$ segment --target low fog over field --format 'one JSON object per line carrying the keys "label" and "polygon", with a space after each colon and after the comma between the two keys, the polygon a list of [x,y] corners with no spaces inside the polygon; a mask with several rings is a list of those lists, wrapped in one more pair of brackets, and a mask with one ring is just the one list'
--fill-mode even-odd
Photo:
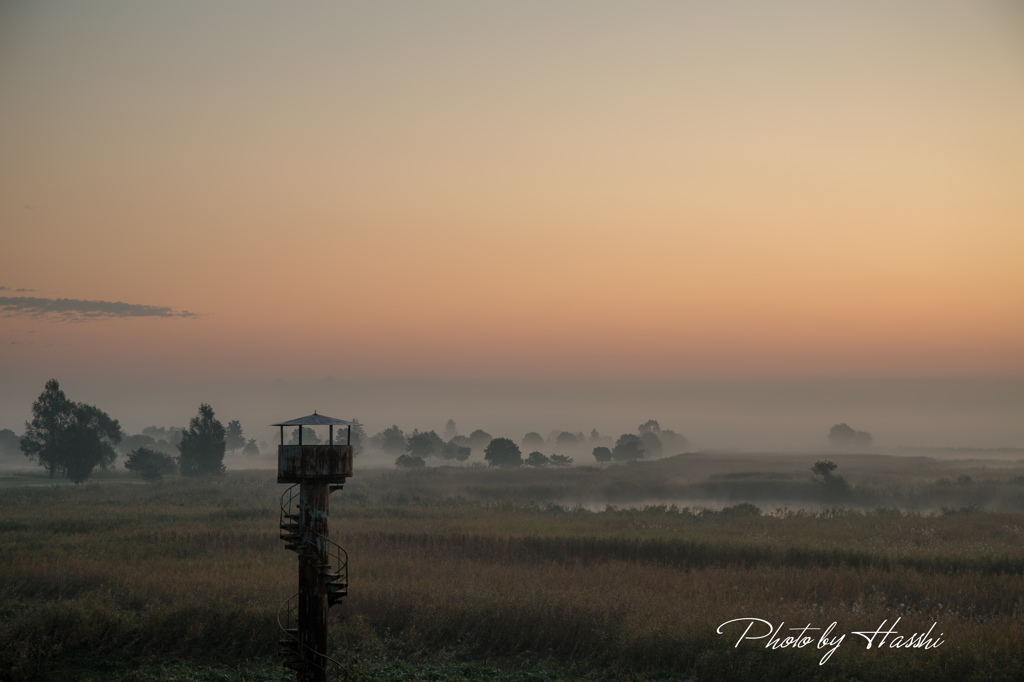
{"label": "low fog over field", "polygon": [[[884,379],[632,382],[506,381],[347,381],[331,378],[305,383],[284,381],[244,384],[105,383],[58,377],[69,398],[97,405],[119,421],[127,434],[134,434],[149,426],[186,426],[201,402],[210,403],[220,421],[240,420],[246,437],[267,445],[277,444],[278,432],[270,424],[314,412],[362,422],[368,437],[396,424],[406,432],[435,430],[442,435],[449,418],[455,421],[459,433],[467,436],[476,429],[519,442],[528,431],[547,437],[561,431],[616,438],[650,419],[686,437],[688,450],[813,451],[825,449],[829,427],[840,422],[873,434],[873,450],[889,452],[912,447],[993,449],[1024,447],[1024,378],[920,379]],[[22,382],[6,385],[0,397],[0,426],[21,433],[46,379]],[[591,463],[589,455],[576,463]]]}

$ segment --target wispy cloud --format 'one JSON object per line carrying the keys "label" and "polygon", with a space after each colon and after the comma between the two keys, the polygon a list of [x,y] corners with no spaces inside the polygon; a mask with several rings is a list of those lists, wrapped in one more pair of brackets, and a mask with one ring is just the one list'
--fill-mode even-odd
{"label": "wispy cloud", "polygon": [[[83,321],[97,319],[145,317],[178,318],[198,317],[196,313],[175,310],[169,307],[102,301],[59,298],[16,297],[0,296],[0,314],[8,316],[21,316],[36,317],[53,316],[62,318],[68,321]],[[5,286],[1,290],[8,290]]]}

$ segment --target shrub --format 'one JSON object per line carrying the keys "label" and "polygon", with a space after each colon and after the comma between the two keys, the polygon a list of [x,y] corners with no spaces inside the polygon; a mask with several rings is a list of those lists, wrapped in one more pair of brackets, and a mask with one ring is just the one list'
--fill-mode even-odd
{"label": "shrub", "polygon": [[145,447],[139,447],[129,454],[125,463],[125,468],[148,481],[160,480],[164,474],[172,474],[177,472],[177,466],[173,457],[161,452]]}

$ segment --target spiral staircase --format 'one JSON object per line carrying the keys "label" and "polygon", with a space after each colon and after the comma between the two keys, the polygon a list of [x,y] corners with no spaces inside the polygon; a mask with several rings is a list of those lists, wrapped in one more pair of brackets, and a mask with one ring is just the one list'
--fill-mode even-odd
{"label": "spiral staircase", "polygon": [[[303,526],[298,503],[299,499],[300,485],[295,483],[281,495],[280,510],[280,536],[285,542],[286,549],[293,551],[303,559],[313,560],[326,587],[328,608],[340,603],[347,594],[348,582],[348,557],[344,549],[327,537]],[[301,680],[312,671],[318,671],[332,680],[347,680],[346,670],[337,660],[315,651],[300,640],[297,616],[299,594],[297,593],[282,604],[278,612],[279,643],[284,665],[298,672]],[[320,548],[313,546],[309,538],[313,538]]]}

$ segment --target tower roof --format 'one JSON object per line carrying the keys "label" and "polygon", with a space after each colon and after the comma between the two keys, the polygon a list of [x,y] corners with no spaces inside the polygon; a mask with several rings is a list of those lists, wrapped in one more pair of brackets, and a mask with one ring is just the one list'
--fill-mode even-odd
{"label": "tower roof", "polygon": [[330,417],[319,415],[315,412],[311,415],[290,420],[279,423],[272,424],[272,426],[302,426],[325,425],[343,425],[348,426],[354,424],[354,422],[347,421]]}

